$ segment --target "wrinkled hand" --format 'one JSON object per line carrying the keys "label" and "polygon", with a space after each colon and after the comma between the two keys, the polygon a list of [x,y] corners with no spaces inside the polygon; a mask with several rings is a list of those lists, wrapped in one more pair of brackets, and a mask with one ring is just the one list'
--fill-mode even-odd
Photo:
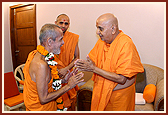
{"label": "wrinkled hand", "polygon": [[67,73],[69,70],[70,69],[67,69],[66,67],[58,70],[58,74],[60,78],[64,78]]}
{"label": "wrinkled hand", "polygon": [[64,78],[63,79],[63,83],[67,83],[70,77],[72,77],[72,76],[77,74],[78,73],[78,69],[74,68],[76,69],[73,69],[73,70],[71,73],[69,69],[68,72]]}
{"label": "wrinkled hand", "polygon": [[72,88],[73,88],[78,84],[83,81],[85,80],[83,78],[81,81],[81,77],[82,78],[84,74],[81,72],[75,75],[74,74],[73,72],[73,76],[69,78],[68,83],[68,85]]}
{"label": "wrinkled hand", "polygon": [[87,58],[86,56],[87,60],[77,59],[74,64],[75,64],[75,67],[77,67],[79,71],[86,71],[93,72],[95,68],[95,63],[90,59],[88,55],[87,54]]}

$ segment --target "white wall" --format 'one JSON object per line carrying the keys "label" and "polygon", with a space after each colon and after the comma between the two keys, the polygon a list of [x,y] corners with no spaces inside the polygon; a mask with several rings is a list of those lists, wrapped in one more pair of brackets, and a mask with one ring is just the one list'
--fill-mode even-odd
{"label": "white wall", "polygon": [[[135,44],[137,48],[141,58],[142,63],[146,63],[158,66],[159,67],[164,68],[164,23],[165,3],[159,3],[155,4],[151,3],[128,3],[124,4],[118,3],[92,3],[80,3],[82,4],[77,3],[63,4],[58,3],[48,4],[37,4],[37,36],[39,36],[39,32],[42,25],[46,23],[54,23],[56,17],[61,13],[66,13],[70,18],[70,27],[69,31],[76,33],[80,35],[79,45],[80,51],[80,55],[83,60],[86,56],[93,47],[98,39],[96,35],[96,19],[102,14],[107,13],[111,13],[115,14],[119,21],[119,25],[120,29],[131,37]],[[39,45],[39,40],[38,43]]]}
{"label": "white wall", "polygon": [[[80,35],[79,45],[81,58],[84,59],[93,47],[98,39],[96,32],[96,20],[101,14],[108,13],[114,13],[118,17],[120,29],[125,33],[131,37],[135,44],[138,50],[142,63],[146,63],[154,65],[160,67],[164,69],[164,40],[166,39],[164,35],[165,25],[166,7],[166,3],[159,3],[155,4],[151,3],[112,3],[80,3],[82,2],[76,3],[56,3],[58,2],[53,3],[49,3],[45,2],[46,3],[36,3],[37,7],[37,40],[39,45],[38,37],[40,29],[43,24],[48,23],[54,23],[56,17],[61,13],[66,13],[70,18],[70,26],[69,31],[73,32]],[[9,17],[9,3],[6,3],[6,5],[3,4],[4,14],[3,13],[4,19],[4,58],[5,56],[4,65],[4,72],[13,71],[12,64],[12,60],[10,44],[10,34],[9,28],[10,30]],[[17,3],[12,3],[15,4]]]}

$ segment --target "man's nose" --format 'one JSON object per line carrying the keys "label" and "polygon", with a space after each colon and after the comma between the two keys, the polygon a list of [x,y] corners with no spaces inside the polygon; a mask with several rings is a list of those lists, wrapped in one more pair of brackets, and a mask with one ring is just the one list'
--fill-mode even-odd
{"label": "man's nose", "polygon": [[96,33],[98,36],[100,32],[99,29],[96,29]]}
{"label": "man's nose", "polygon": [[65,23],[64,24],[63,22],[62,27],[65,27]]}

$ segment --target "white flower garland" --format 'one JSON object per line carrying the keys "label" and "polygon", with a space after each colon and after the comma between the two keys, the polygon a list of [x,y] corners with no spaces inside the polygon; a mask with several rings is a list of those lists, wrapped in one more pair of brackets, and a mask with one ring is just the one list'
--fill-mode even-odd
{"label": "white flower garland", "polygon": [[[54,62],[54,54],[51,52],[45,56],[45,60],[47,61],[48,65],[56,66],[58,64],[55,60]],[[63,86],[61,85],[62,79],[53,79],[52,88],[55,88],[53,89],[57,90],[59,89]]]}

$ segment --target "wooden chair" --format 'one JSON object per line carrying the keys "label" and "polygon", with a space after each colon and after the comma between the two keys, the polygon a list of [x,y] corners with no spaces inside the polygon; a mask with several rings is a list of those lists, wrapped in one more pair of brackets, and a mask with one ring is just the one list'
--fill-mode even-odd
{"label": "wooden chair", "polygon": [[24,106],[23,93],[20,93],[17,86],[14,76],[13,72],[8,72],[10,73],[4,73],[4,104],[5,110],[9,111],[12,110],[22,108],[20,107]]}
{"label": "wooden chair", "polygon": [[14,76],[17,82],[18,86],[20,92],[23,92],[24,78],[23,69],[25,65],[26,64],[22,64],[20,65],[16,68],[14,72]]}

